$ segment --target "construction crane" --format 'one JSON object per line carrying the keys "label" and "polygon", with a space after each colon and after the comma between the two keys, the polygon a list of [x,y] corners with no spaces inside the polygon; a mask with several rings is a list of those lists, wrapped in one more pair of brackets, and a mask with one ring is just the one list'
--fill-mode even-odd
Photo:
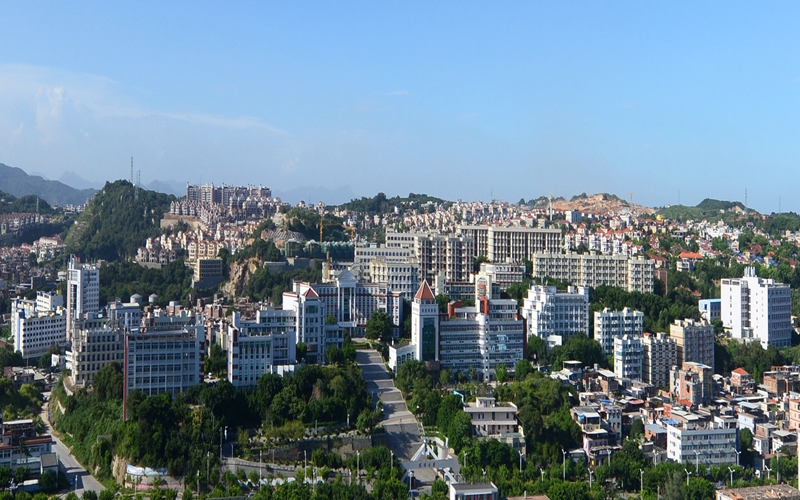
{"label": "construction crane", "polygon": [[342,223],[338,223],[326,224],[320,219],[319,228],[320,233],[319,238],[319,243],[323,243],[323,228],[327,226],[328,227],[342,227],[346,230],[350,232],[350,241],[355,241],[355,237],[356,229],[354,226],[349,226]]}

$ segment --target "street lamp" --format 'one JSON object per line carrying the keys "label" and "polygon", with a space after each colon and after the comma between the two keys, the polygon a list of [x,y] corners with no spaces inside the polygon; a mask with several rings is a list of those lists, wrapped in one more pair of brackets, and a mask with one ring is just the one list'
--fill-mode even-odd
{"label": "street lamp", "polygon": [[409,470],[408,472],[409,480],[409,488],[410,498],[413,498],[412,485],[414,471],[413,470]]}
{"label": "street lamp", "polygon": [[544,469],[540,469],[541,476],[541,480],[543,483],[544,479],[544,475],[545,473]]}
{"label": "street lamp", "polygon": [[304,450],[304,469],[308,468],[307,467],[307,452],[308,451]]}
{"label": "street lamp", "polygon": [[730,467],[728,467],[728,468],[730,472],[730,485],[732,489],[733,484],[733,480],[734,470]]}
{"label": "street lamp", "polygon": [[357,480],[357,484],[360,484],[360,451],[357,450],[357,476],[358,474]]}
{"label": "street lamp", "polygon": [[736,465],[739,466],[740,464],[740,459],[741,451],[734,449],[734,450],[737,455],[737,460]]}
{"label": "street lamp", "polygon": [[521,450],[519,450],[520,466],[519,464],[520,469],[520,473],[522,474],[522,470],[523,466],[522,462],[523,458],[523,455]]}
{"label": "street lamp", "polygon": [[566,471],[566,456],[567,452],[562,448],[563,462],[563,466],[562,481],[565,481]]}
{"label": "street lamp", "polygon": [[644,472],[641,468],[640,470],[640,497],[643,497],[643,476]]}
{"label": "street lamp", "polygon": [[765,465],[762,467],[767,471],[768,477],[767,476],[768,481],[770,479],[770,475],[771,469]]}
{"label": "street lamp", "polygon": [[693,451],[696,456],[696,468],[695,473],[696,475],[699,474],[699,453],[695,450],[693,450]]}
{"label": "street lamp", "polygon": [[692,473],[686,469],[685,470],[687,477],[686,482],[687,480],[687,488],[689,485],[689,479]]}
{"label": "street lamp", "polygon": [[588,470],[589,474],[589,481],[590,491],[592,487],[592,478],[593,472],[590,467]]}

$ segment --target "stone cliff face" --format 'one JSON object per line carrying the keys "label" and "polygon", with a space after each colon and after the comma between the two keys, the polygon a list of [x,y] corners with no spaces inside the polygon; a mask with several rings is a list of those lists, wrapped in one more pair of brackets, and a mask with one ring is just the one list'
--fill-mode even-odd
{"label": "stone cliff face", "polygon": [[230,267],[230,280],[222,286],[222,292],[229,297],[237,297],[241,295],[250,276],[258,271],[264,264],[255,258],[251,258],[243,263],[233,262]]}

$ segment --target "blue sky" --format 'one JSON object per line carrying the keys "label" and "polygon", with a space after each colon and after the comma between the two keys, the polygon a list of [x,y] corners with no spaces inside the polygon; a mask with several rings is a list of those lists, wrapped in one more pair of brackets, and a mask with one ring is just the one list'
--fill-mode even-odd
{"label": "blue sky", "polygon": [[747,187],[750,206],[762,211],[791,210],[800,211],[792,189],[800,156],[800,36],[796,28],[800,5],[792,3],[707,2],[703,3],[563,2],[472,3],[464,2],[273,2],[104,2],[1,2],[4,29],[0,31],[0,162],[58,179],[67,170],[91,180],[127,178],[132,155],[145,183],[154,179],[197,182],[262,183],[279,192],[348,186],[355,195],[426,193],[453,199],[518,199],[609,191],[647,205],[695,204],[707,197],[742,200]]}

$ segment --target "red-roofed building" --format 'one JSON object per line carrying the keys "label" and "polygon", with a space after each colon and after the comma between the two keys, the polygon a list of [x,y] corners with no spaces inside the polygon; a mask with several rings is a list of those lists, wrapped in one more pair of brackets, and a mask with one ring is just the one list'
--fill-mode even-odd
{"label": "red-roofed building", "polygon": [[693,252],[681,252],[678,257],[677,266],[677,270],[684,272],[693,272],[695,265],[697,261],[702,260],[703,256],[699,253]]}
{"label": "red-roofed building", "polygon": [[731,389],[740,394],[752,392],[755,386],[754,381],[750,374],[742,368],[740,367],[731,372]]}

